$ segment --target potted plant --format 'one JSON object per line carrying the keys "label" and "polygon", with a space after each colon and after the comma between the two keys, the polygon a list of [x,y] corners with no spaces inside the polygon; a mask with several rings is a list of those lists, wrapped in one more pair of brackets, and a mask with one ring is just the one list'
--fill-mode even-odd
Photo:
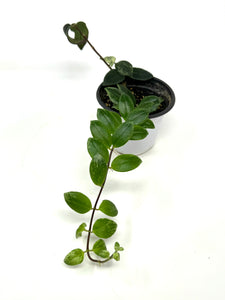
{"label": "potted plant", "polygon": [[[86,43],[88,43],[94,51],[106,65],[109,70],[104,77],[103,81],[99,86],[97,90],[97,99],[100,105],[104,108],[119,113],[118,103],[120,97],[126,95],[131,98],[135,107],[143,108],[147,104],[151,103],[152,110],[149,113],[149,120],[154,119],[154,125],[146,125],[148,136],[141,140],[131,140],[125,145],[117,149],[118,152],[123,153],[140,154],[150,149],[154,145],[157,134],[162,118],[167,112],[171,110],[175,102],[175,96],[173,91],[167,83],[155,77],[149,72],[141,68],[134,68],[131,63],[125,60],[117,62],[114,56],[103,57],[90,42],[88,38],[89,32],[85,22],[77,22],[79,23],[67,24],[63,28],[65,34],[70,42],[77,45],[82,50]],[[70,36],[71,32],[74,36]]]}
{"label": "potted plant", "polygon": [[[161,112],[166,112],[170,110],[174,104],[174,95],[171,89],[162,81],[153,77],[148,71],[138,68],[134,68],[128,61],[121,61],[116,63],[114,57],[107,57],[103,58],[96,50],[88,39],[88,30],[84,22],[80,22],[71,25],[67,24],[64,27],[64,31],[67,37],[70,42],[77,45],[81,50],[87,42],[110,70],[105,76],[103,82],[99,87],[97,91],[97,98],[102,107],[97,110],[97,120],[90,121],[90,129],[92,136],[87,142],[87,149],[91,159],[89,170],[91,181],[100,188],[95,201],[93,203],[85,194],[75,191],[65,193],[64,198],[69,207],[78,213],[83,214],[90,213],[90,219],[88,227],[85,221],[79,225],[76,231],[76,238],[81,237],[85,232],[86,236],[86,249],[75,248],[66,255],[64,262],[68,265],[78,265],[83,262],[85,255],[93,262],[101,264],[113,259],[117,261],[120,260],[120,253],[123,249],[118,242],[115,242],[113,251],[109,252],[107,248],[105,240],[111,237],[117,231],[117,224],[112,218],[117,216],[118,212],[117,208],[111,200],[101,199],[109,170],[113,170],[119,172],[127,172],[135,169],[141,164],[142,160],[138,157],[137,153],[145,151],[143,145],[134,151],[134,148],[129,149],[129,143],[135,142],[140,143],[148,139],[150,130],[152,130],[156,127],[150,118],[156,119],[162,115]],[[95,216],[96,210],[105,215],[96,220]],[[74,33],[75,37],[70,37],[69,31]],[[92,241],[92,236],[96,237]],[[119,151],[124,154],[118,154]]]}

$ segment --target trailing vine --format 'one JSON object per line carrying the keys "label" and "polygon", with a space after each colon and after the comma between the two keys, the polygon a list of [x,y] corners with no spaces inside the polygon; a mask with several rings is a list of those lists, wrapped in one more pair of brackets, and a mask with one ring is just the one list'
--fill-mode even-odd
{"label": "trailing vine", "polygon": [[[80,192],[68,192],[64,194],[64,198],[68,206],[77,213],[82,214],[90,213],[90,217],[89,226],[84,222],[77,227],[76,234],[76,238],[81,238],[85,232],[86,236],[86,249],[77,248],[69,252],[65,257],[64,262],[69,265],[77,265],[83,262],[85,254],[93,262],[102,264],[107,262],[112,259],[120,261],[120,252],[124,250],[117,241],[114,244],[114,251],[110,254],[106,245],[105,240],[113,236],[117,229],[117,224],[112,218],[117,216],[118,210],[114,203],[108,199],[101,200],[102,194],[107,179],[108,171],[113,170],[119,172],[127,172],[135,169],[140,165],[142,161],[138,156],[131,154],[118,154],[113,150],[124,145],[130,140],[140,140],[145,138],[148,134],[147,128],[154,129],[154,124],[149,118],[149,114],[157,110],[163,100],[159,97],[153,95],[144,97],[138,106],[134,95],[123,83],[126,77],[142,80],[147,80],[152,77],[152,74],[140,68],[134,68],[128,61],[122,61],[115,63],[114,57],[109,57],[103,58],[88,40],[88,30],[85,23],[81,22],[72,25],[66,24],[64,27],[64,31],[70,43],[77,44],[81,50],[87,42],[92,48],[107,65],[111,69],[106,75],[103,82],[107,94],[118,113],[104,109],[99,108],[97,111],[97,119],[90,122],[91,137],[87,140],[87,149],[91,158],[89,170],[90,177],[94,184],[100,187],[96,200],[92,203],[90,199],[84,194]],[[97,210],[101,212],[108,217],[99,218],[95,220],[95,214]],[[96,235],[98,239],[92,246],[91,241],[92,235]],[[76,33],[74,38],[69,37],[69,29]],[[117,155],[112,159],[112,153]],[[111,68],[115,64],[115,69]]]}

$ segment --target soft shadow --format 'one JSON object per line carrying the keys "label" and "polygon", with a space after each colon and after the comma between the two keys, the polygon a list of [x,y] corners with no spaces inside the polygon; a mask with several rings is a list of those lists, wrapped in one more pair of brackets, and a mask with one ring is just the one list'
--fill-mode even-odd
{"label": "soft shadow", "polygon": [[60,75],[60,77],[67,78],[65,79],[81,78],[85,77],[90,69],[90,66],[86,63],[82,61],[81,63],[80,63],[76,61],[66,61],[62,62],[57,62],[53,64],[46,66],[46,69],[50,71],[53,71]]}
{"label": "soft shadow", "polygon": [[71,210],[58,210],[56,213],[56,214],[60,219],[66,223],[72,224],[76,223],[75,224],[83,221],[83,216],[75,213]]}

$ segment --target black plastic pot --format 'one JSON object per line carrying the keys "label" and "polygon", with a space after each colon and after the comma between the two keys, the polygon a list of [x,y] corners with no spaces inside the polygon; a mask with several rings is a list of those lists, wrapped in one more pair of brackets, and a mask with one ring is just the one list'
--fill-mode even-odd
{"label": "black plastic pot", "polygon": [[[155,112],[151,113],[149,116],[150,119],[155,118],[161,116],[165,114],[169,111],[171,110],[175,103],[175,95],[172,89],[166,83],[161,80],[157,78],[153,77],[152,79],[145,81],[139,81],[133,80],[131,79],[127,80],[127,87],[135,89],[136,88],[143,91],[143,95],[145,96],[150,95],[154,95],[159,96],[164,99],[164,101],[161,108]],[[98,87],[96,96],[99,103],[102,107],[108,110],[118,111],[106,105],[106,104],[103,100],[106,96],[105,85],[104,87],[102,84]]]}

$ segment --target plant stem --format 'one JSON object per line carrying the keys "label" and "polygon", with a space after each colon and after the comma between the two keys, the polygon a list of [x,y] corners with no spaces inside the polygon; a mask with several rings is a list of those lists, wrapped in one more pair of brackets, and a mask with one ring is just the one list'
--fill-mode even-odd
{"label": "plant stem", "polygon": [[111,255],[108,259],[104,260],[100,260],[94,259],[91,257],[89,247],[90,239],[92,228],[93,221],[95,212],[97,209],[97,205],[101,195],[104,188],[107,177],[108,172],[111,160],[112,155],[114,148],[112,147],[110,151],[109,158],[107,165],[107,173],[104,181],[101,187],[93,208],[91,217],[89,226],[88,233],[86,249],[87,254],[89,259],[94,262],[103,263],[109,261],[113,256]]}
{"label": "plant stem", "polygon": [[90,46],[93,50],[100,58],[107,66],[111,71],[112,68],[111,67],[105,60],[101,55],[95,48],[88,39],[82,32],[76,24],[75,26],[76,28],[82,36]]}

